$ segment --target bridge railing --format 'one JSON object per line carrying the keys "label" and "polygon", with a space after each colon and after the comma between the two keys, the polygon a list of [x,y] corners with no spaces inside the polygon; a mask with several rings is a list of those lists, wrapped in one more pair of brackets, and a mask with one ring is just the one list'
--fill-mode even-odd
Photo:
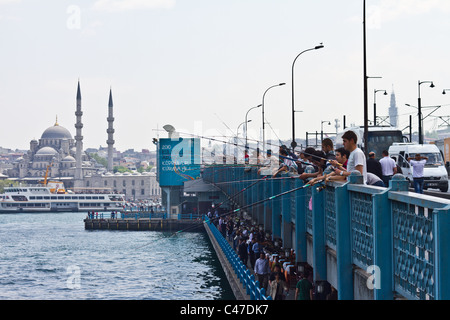
{"label": "bridge railing", "polygon": [[251,274],[247,267],[243,264],[241,260],[225,238],[221,234],[216,227],[209,219],[204,219],[210,229],[212,233],[219,245],[222,251],[225,255],[227,259],[232,266],[235,273],[249,296],[251,300],[272,300],[271,296],[266,296],[265,288],[260,288],[259,281],[255,281],[255,276]]}
{"label": "bridge railing", "polygon": [[[336,287],[339,299],[353,299],[355,294],[353,271],[356,266],[371,275],[373,295],[374,299],[392,299],[397,295],[410,299],[450,299],[450,275],[447,271],[450,267],[450,200],[408,192],[408,183],[402,175],[395,175],[388,188],[384,188],[364,185],[360,174],[353,174],[348,178],[348,182],[336,182],[325,185],[325,190],[316,186],[303,188],[292,193],[288,202],[286,197],[271,200],[268,198],[304,184],[300,179],[292,179],[291,174],[282,174],[280,178],[273,179],[263,174],[258,175],[255,168],[236,167],[228,168],[204,168],[203,179],[218,186],[240,207],[265,199],[264,205],[246,209],[257,221],[271,231],[273,236],[279,236],[288,243],[295,231],[295,238],[292,246],[296,251],[297,263],[310,261],[314,270],[314,281],[327,281],[327,250],[334,250],[336,254]],[[308,237],[312,238],[313,246],[307,246]],[[288,229],[289,224],[294,224],[294,229]],[[283,178],[291,182],[284,183]]]}

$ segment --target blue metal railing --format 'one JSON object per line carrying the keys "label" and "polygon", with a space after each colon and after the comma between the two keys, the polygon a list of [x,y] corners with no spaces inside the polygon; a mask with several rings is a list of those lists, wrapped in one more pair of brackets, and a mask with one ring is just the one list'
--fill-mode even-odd
{"label": "blue metal railing", "polygon": [[251,300],[272,300],[271,296],[266,296],[265,288],[260,288],[259,281],[255,281],[255,277],[251,274],[247,267],[243,264],[241,260],[225,238],[221,234],[213,223],[208,219],[205,220],[212,233],[219,245],[222,251],[233,268],[234,271],[249,296]]}
{"label": "blue metal railing", "polygon": [[[123,211],[121,212],[92,212],[88,213],[88,218],[93,219],[153,219],[168,219],[169,215],[165,212],[153,212],[155,213],[147,212],[139,212]],[[182,220],[180,219],[187,220],[192,220],[201,219],[203,215],[197,214],[189,213],[187,214],[180,214],[176,215],[177,219]]]}
{"label": "blue metal railing", "polygon": [[[267,199],[263,207],[263,215],[255,208],[248,208],[247,212],[261,224],[267,225],[275,237],[281,232],[280,224],[293,223],[293,229],[286,229],[291,233],[295,232],[295,242],[293,246],[297,254],[297,262],[308,262],[314,267],[314,281],[327,280],[327,273],[331,270],[327,263],[327,249],[333,249],[336,253],[336,265],[334,270],[339,299],[353,299],[355,294],[353,271],[355,265],[365,271],[374,273],[375,281],[373,291],[374,299],[393,299],[395,295],[400,295],[408,299],[450,299],[450,254],[450,201],[445,199],[421,195],[409,192],[408,183],[402,175],[395,175],[388,188],[383,188],[364,185],[360,174],[352,174],[347,182],[335,182],[328,185],[323,191],[317,190],[316,186],[299,190],[286,201],[281,199],[269,200],[270,197],[298,186],[299,183],[285,183],[278,179],[263,180],[261,189],[251,188],[234,199],[239,206],[245,206],[262,199]],[[240,181],[236,183],[217,184],[227,195],[232,196],[263,175],[257,175],[255,168],[234,167],[215,169],[206,167],[202,175],[205,181],[213,183]],[[312,238],[313,246],[306,246],[308,236]],[[280,236],[286,240],[294,234]],[[289,178],[288,173],[281,176]],[[375,276],[376,270],[381,271]]]}

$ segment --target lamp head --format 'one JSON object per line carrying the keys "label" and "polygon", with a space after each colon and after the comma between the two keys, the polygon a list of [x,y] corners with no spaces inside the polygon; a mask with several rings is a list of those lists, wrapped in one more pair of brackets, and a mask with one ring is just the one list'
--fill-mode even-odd
{"label": "lamp head", "polygon": [[445,95],[446,94],[446,90],[444,89],[442,93],[443,94]]}
{"label": "lamp head", "polygon": [[432,81],[430,87],[433,88],[435,87],[433,82]]}
{"label": "lamp head", "polygon": [[318,49],[324,48],[324,47],[323,43],[320,43],[319,45],[315,47],[316,51]]}
{"label": "lamp head", "polygon": [[280,83],[279,86],[282,86],[286,84],[287,83]]}
{"label": "lamp head", "polygon": [[384,95],[387,95],[387,93],[388,92],[384,91]]}

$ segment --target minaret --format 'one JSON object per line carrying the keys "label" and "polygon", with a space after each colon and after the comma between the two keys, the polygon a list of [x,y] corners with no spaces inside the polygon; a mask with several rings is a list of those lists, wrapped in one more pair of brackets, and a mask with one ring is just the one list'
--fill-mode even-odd
{"label": "minaret", "polygon": [[397,127],[398,125],[398,110],[396,105],[396,101],[394,89],[392,87],[392,91],[390,100],[389,117],[390,121],[389,121],[391,126],[393,127]]}
{"label": "minaret", "polygon": [[81,100],[80,83],[78,80],[77,96],[76,101],[77,99],[76,106],[77,108],[75,113],[76,117],[76,122],[75,126],[76,130],[76,134],[75,138],[76,144],[76,165],[75,176],[74,187],[83,187],[82,159],[83,146],[82,139],[83,141],[82,130],[83,125],[81,119],[83,113],[81,110]]}
{"label": "minaret", "polygon": [[113,127],[114,118],[113,115],[113,105],[112,94],[112,90],[110,89],[109,101],[108,106],[108,118],[107,116],[108,127],[107,131],[108,135],[108,140],[106,141],[108,146],[108,158],[107,171],[112,173],[113,169],[113,150],[114,142],[113,135],[115,131]]}

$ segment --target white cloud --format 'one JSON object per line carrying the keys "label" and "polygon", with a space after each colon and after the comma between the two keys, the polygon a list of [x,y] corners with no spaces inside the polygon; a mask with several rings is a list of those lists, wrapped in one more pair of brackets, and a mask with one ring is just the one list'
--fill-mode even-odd
{"label": "white cloud", "polygon": [[[97,0],[93,6],[94,9],[104,11],[125,11],[145,9],[160,9],[158,8],[167,9],[172,9],[175,5],[175,0]],[[6,0],[0,0],[1,2]]]}

